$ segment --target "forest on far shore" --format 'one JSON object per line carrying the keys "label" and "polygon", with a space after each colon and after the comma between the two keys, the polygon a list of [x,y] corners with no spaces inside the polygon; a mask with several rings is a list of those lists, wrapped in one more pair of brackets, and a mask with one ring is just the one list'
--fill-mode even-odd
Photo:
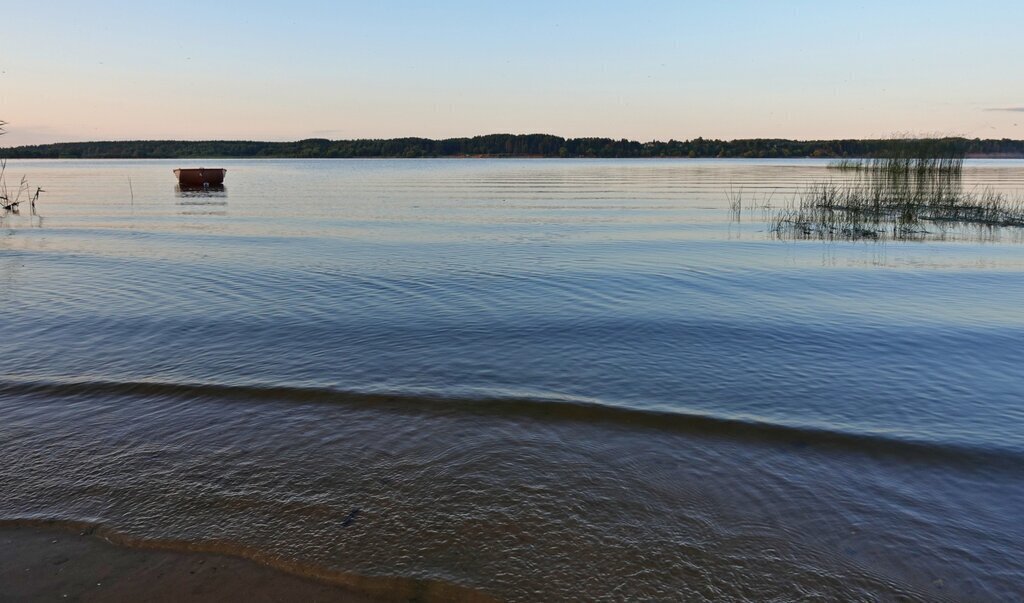
{"label": "forest on far shore", "polygon": [[[371,139],[344,140],[308,139],[290,142],[230,141],[183,141],[165,140],[72,142],[0,148],[0,157],[15,159],[58,158],[103,159],[146,158],[392,158],[467,157],[656,158],[660,157],[731,158],[870,157],[885,150],[892,141],[888,139],[861,139],[804,141],[781,139],[739,139],[730,141],[699,138],[683,141],[674,140],[645,142],[606,138],[566,138],[543,134],[492,134],[480,136],[434,140],[423,138]],[[942,142],[954,146],[968,157],[991,157],[1024,158],[1024,140],[943,138]]]}

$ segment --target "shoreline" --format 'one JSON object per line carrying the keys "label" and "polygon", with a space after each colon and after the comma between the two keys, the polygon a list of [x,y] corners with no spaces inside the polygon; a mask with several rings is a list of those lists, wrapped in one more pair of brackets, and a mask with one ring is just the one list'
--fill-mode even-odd
{"label": "shoreline", "polygon": [[[800,156],[788,157],[678,157],[674,156],[654,157],[560,157],[541,155],[446,155],[415,157],[317,157],[273,156],[229,156],[212,155],[200,157],[21,157],[5,158],[9,162],[97,162],[150,161],[157,162],[174,161],[185,162],[208,161],[280,161],[284,160],[305,161],[442,161],[497,160],[520,161],[536,160],[553,161],[629,161],[644,162],[677,161],[681,162],[706,161],[726,162],[775,161],[800,161],[811,160],[821,162],[829,162],[839,160],[862,160],[871,158],[864,156],[823,157]],[[1024,161],[1024,154],[967,154],[964,159],[971,161]],[[5,149],[0,146],[0,157]]]}
{"label": "shoreline", "polygon": [[342,601],[356,603],[374,603],[394,601],[447,601],[488,602],[497,600],[482,592],[440,581],[368,576],[335,571],[272,557],[265,553],[219,542],[203,543],[143,540],[125,536],[96,524],[57,520],[0,520],[0,591],[14,600],[46,600],[97,601],[120,600],[175,601]]}
{"label": "shoreline", "polygon": [[[237,140],[112,140],[70,141],[17,145],[0,148],[0,153],[8,158],[209,158],[289,157],[294,158],[463,158],[469,157],[620,158],[827,158],[878,156],[890,151],[892,145],[911,138],[856,138],[805,140],[781,138],[737,138],[729,140],[697,138],[642,141],[607,137],[566,137],[540,133],[526,134],[492,133],[477,136],[434,139],[415,137],[343,139],[310,138],[288,141]],[[1024,140],[947,137],[935,138],[919,137],[912,140],[926,140],[970,156],[1024,156]]]}

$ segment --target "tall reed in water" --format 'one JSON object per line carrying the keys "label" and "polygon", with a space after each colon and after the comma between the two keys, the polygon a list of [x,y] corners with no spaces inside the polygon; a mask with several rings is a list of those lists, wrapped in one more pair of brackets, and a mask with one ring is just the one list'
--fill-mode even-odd
{"label": "tall reed in water", "polygon": [[[37,188],[34,194],[30,192],[30,188],[27,179],[23,176],[20,181],[18,186],[13,193],[8,187],[6,177],[6,159],[0,158],[0,211],[17,213],[20,205],[23,201],[28,201],[33,211],[35,210],[35,204],[41,192],[43,192],[41,188]],[[0,136],[5,133],[6,122],[0,120]]]}
{"label": "tall reed in water", "polygon": [[831,169],[850,171],[856,171],[865,169],[866,165],[865,160],[857,158],[843,158],[831,161],[826,166]]}
{"label": "tall reed in water", "polygon": [[833,168],[854,171],[854,176],[838,183],[826,182],[812,185],[791,205],[777,211],[769,222],[771,231],[782,238],[839,238],[854,239],[888,237],[900,239],[927,236],[925,223],[966,224],[995,228],[1007,226],[1024,227],[1024,202],[993,191],[965,192],[962,185],[964,151],[959,141],[939,139],[895,139],[879,155],[866,159],[829,165]]}

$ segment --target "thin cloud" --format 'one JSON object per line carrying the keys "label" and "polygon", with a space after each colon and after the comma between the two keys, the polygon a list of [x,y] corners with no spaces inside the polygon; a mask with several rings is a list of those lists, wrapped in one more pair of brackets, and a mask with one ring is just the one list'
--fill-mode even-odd
{"label": "thin cloud", "polygon": [[1015,107],[989,108],[985,109],[986,111],[1009,112],[1024,112],[1024,105],[1019,107]]}

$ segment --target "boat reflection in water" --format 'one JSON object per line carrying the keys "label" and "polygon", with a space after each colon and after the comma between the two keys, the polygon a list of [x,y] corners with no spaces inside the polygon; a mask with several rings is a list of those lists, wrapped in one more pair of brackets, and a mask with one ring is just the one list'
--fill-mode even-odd
{"label": "boat reflection in water", "polygon": [[177,205],[182,206],[181,215],[195,215],[226,216],[227,196],[227,188],[223,185],[193,186],[175,185],[175,196],[179,199]]}
{"label": "boat reflection in water", "polygon": [[[186,199],[204,199],[227,198],[227,188],[223,185],[192,186],[179,184],[174,187],[175,197]],[[221,202],[226,204],[226,201]]]}

